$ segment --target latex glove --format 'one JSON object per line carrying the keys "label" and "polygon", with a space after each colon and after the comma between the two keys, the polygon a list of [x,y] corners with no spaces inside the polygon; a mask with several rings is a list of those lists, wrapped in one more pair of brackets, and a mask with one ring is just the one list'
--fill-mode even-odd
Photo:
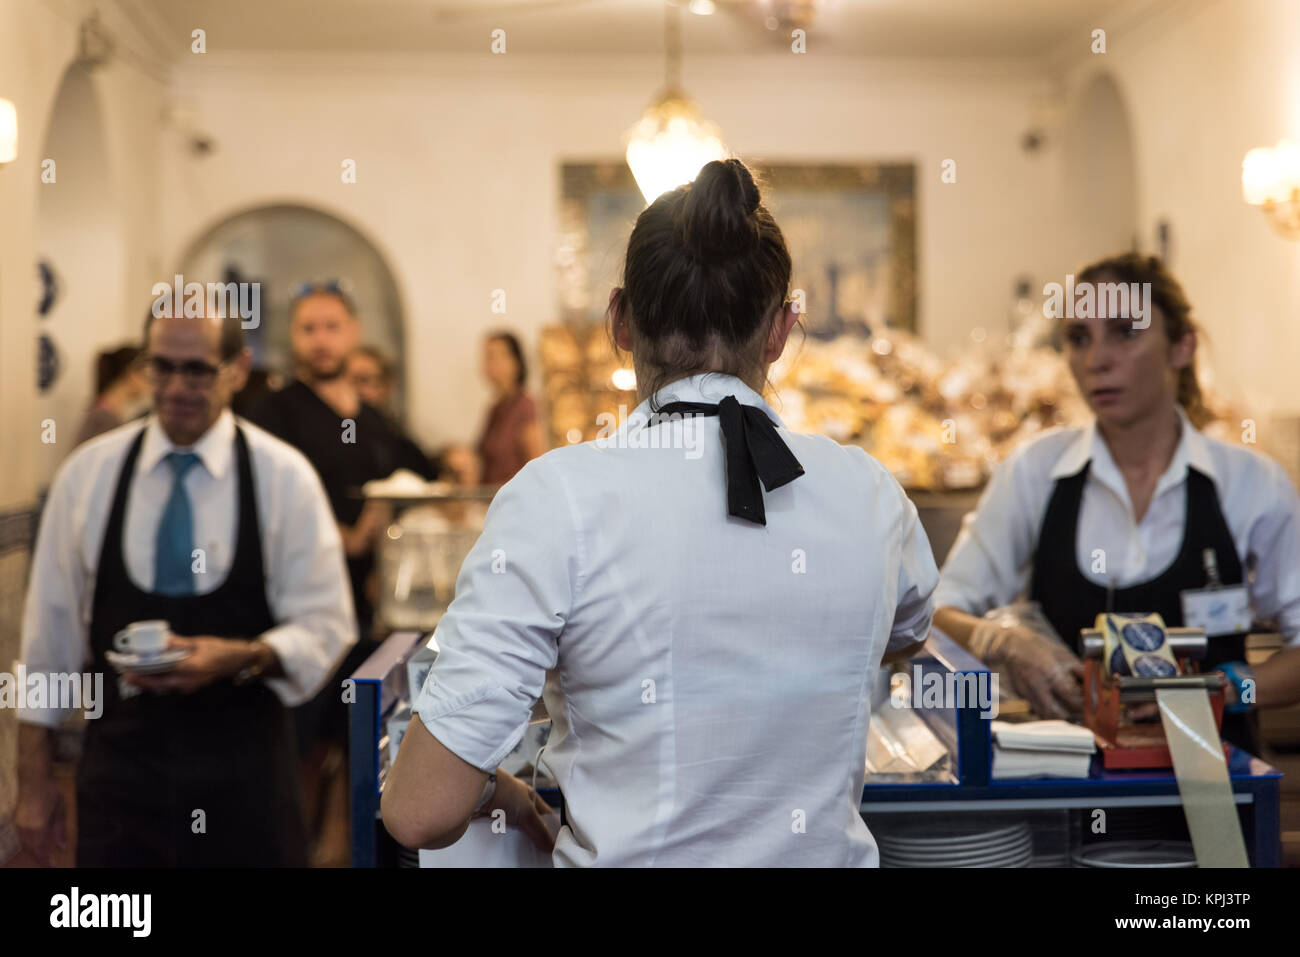
{"label": "latex glove", "polygon": [[999,680],[1011,679],[1014,690],[1027,699],[1035,713],[1041,718],[1064,719],[1082,712],[1083,663],[1064,644],[1023,625],[995,619],[981,621],[971,633],[970,651],[992,669],[1000,671]]}

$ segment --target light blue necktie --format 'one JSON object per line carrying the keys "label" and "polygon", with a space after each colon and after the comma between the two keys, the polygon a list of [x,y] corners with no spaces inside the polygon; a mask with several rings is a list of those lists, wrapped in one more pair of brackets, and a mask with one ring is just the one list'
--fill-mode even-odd
{"label": "light blue necktie", "polygon": [[156,543],[154,592],[168,595],[185,595],[194,593],[192,566],[193,556],[193,525],[191,504],[184,486],[184,477],[190,468],[201,460],[195,453],[170,452],[165,458],[174,473],[174,482],[159,523]]}

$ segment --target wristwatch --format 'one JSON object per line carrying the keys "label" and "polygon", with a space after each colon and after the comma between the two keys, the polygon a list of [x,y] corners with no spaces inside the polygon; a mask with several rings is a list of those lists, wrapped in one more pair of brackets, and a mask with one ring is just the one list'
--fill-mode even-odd
{"label": "wristwatch", "polygon": [[484,786],[482,794],[470,817],[478,817],[484,815],[487,807],[491,801],[494,795],[496,786],[497,778],[496,772],[490,772]]}
{"label": "wristwatch", "polygon": [[234,676],[233,683],[238,686],[245,685],[259,677],[266,668],[260,659],[253,664],[243,668]]}
{"label": "wristwatch", "polygon": [[[1253,671],[1248,664],[1241,662],[1225,662],[1217,666],[1217,670],[1221,671],[1233,685],[1236,690],[1236,702],[1225,706],[1225,711],[1235,714],[1248,713],[1254,706],[1253,701],[1256,691]],[[1243,702],[1248,682],[1252,692],[1251,696],[1252,702]]]}

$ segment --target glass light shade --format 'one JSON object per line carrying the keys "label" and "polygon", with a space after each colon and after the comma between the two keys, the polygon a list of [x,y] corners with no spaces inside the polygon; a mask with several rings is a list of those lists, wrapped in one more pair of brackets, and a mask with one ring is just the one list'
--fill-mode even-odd
{"label": "glass light shade", "polygon": [[1276,190],[1279,177],[1273,148],[1255,148],[1248,152],[1242,162],[1242,188],[1244,201],[1249,205],[1260,206],[1273,197]]}
{"label": "glass light shade", "polygon": [[18,130],[16,108],[12,102],[4,99],[0,99],[0,163],[7,163],[15,160],[17,153]]}
{"label": "glass light shade", "polygon": [[664,192],[694,180],[702,166],[715,159],[724,159],[727,154],[718,127],[702,118],[696,105],[678,92],[671,90],[645,112],[642,118],[625,134],[627,162],[648,205]]}
{"label": "glass light shade", "polygon": [[1295,190],[1300,189],[1300,143],[1284,140],[1278,143],[1274,150],[1274,155],[1278,179],[1279,194],[1273,198],[1280,200],[1289,199]]}

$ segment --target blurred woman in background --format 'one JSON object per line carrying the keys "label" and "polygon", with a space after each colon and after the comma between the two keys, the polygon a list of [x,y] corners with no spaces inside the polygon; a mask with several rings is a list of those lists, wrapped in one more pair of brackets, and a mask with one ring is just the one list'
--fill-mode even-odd
{"label": "blurred woman in background", "polygon": [[544,450],[535,401],[524,390],[527,374],[527,366],[520,343],[514,334],[502,331],[491,334],[485,339],[483,372],[496,394],[496,400],[489,412],[478,446],[478,453],[482,461],[481,480],[484,484],[501,484],[507,482],[529,461],[541,455]]}
{"label": "blurred woman in background", "polygon": [[76,440],[78,444],[116,428],[148,411],[150,403],[150,386],[139,363],[140,349],[134,346],[125,346],[100,353],[96,361],[96,396],[84,416]]}

